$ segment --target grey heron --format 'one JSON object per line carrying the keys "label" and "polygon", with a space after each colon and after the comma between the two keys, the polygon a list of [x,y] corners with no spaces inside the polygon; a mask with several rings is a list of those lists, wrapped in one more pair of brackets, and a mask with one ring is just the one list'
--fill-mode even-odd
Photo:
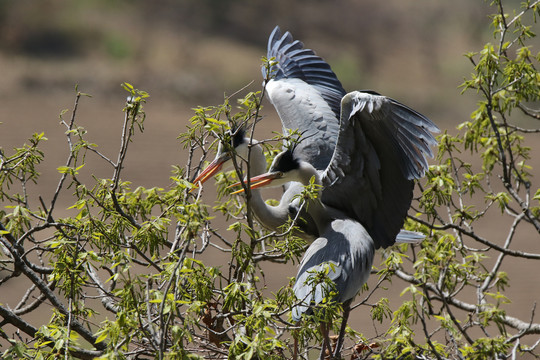
{"label": "grey heron", "polygon": [[[325,298],[323,285],[311,286],[307,281],[312,272],[320,270],[329,263],[328,277],[334,282],[337,292],[335,300],[343,304],[343,322],[333,356],[340,354],[351,302],[369,277],[375,250],[381,247],[385,248],[393,244],[403,224],[412,200],[414,180],[423,176],[428,166],[426,156],[433,156],[431,147],[437,144],[432,132],[439,132],[439,128],[424,116],[392,99],[375,93],[354,91],[344,96],[341,102],[340,128],[333,156],[327,168],[323,171],[317,170],[308,162],[304,160],[296,148],[282,152],[274,160],[268,172],[250,179],[251,188],[278,185],[290,181],[297,181],[307,185],[312,177],[322,186],[319,200],[308,206],[308,211],[318,225],[320,237],[311,244],[301,262],[293,292],[301,303],[292,310],[293,320],[299,320],[302,314]],[[322,355],[330,346],[327,339],[323,344]]]}

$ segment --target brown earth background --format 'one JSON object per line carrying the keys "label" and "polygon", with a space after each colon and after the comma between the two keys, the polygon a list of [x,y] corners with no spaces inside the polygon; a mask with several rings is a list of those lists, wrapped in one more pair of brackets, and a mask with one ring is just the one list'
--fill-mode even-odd
{"label": "brown earth background", "polygon": [[[47,156],[39,168],[42,175],[39,185],[31,189],[35,205],[39,194],[49,201],[59,179],[57,167],[64,165],[67,153],[64,129],[59,123],[59,115],[63,109],[73,110],[76,83],[80,91],[91,94],[91,98],[82,97],[76,121],[88,130],[87,139],[98,144],[101,152],[114,157],[118,148],[126,93],[119,84],[126,81],[151,94],[145,107],[147,116],[144,134],[138,134],[130,146],[123,178],[136,185],[168,187],[172,165],[184,166],[186,156],[177,137],[184,129],[197,105],[219,105],[224,97],[253,82],[247,89],[255,91],[261,88],[261,57],[265,55],[267,37],[275,25],[291,32],[329,62],[347,90],[372,89],[399,100],[428,116],[444,130],[455,132],[456,125],[468,119],[476,101],[474,93],[460,94],[459,84],[472,72],[472,65],[463,55],[470,51],[479,51],[485,42],[494,41],[488,26],[489,2],[466,0],[444,1],[420,0],[266,1],[229,0],[85,1],[45,0],[37,2],[28,0],[0,1],[0,146],[7,154],[16,146],[20,146],[35,132],[44,132],[48,140],[41,146]],[[507,269],[512,283],[508,291],[513,303],[507,306],[509,314],[528,320],[533,306],[540,296],[540,286],[533,262],[515,261]],[[272,291],[288,283],[288,278],[295,275],[295,265],[273,265],[264,280]],[[258,125],[257,137],[262,138],[282,128],[271,104],[265,103],[264,114],[266,118]],[[27,284],[12,279],[0,288],[0,303],[14,305]],[[490,218],[483,225],[482,233],[495,241],[503,241],[505,224]],[[366,308],[358,308],[353,315],[354,328],[363,331],[361,324],[366,323],[366,333],[374,335]],[[90,156],[88,167],[95,176],[110,177],[112,170]],[[392,298],[393,304],[399,304],[403,284],[395,283],[382,295]],[[538,237],[523,234],[522,249],[538,252]],[[35,325],[48,318],[50,313],[42,312],[29,320]],[[205,197],[208,204],[214,204],[214,195],[210,191]],[[65,209],[73,203],[64,195],[62,205]],[[208,259],[209,263],[220,263],[221,259]],[[538,188],[538,180],[534,180],[533,188]]]}

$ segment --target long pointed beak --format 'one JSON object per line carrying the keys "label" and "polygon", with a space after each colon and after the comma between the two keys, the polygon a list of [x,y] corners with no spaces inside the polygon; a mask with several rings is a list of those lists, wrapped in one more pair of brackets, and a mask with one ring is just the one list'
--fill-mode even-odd
{"label": "long pointed beak", "polygon": [[[250,178],[250,189],[254,189],[263,187],[267,186],[274,180],[280,176],[276,173],[267,173],[261,175]],[[238,186],[242,184],[242,182],[238,182],[229,186],[228,188],[232,188]],[[230,194],[238,194],[244,192],[244,188],[242,188]]]}
{"label": "long pointed beak", "polygon": [[228,158],[225,156],[219,156],[214,159],[197,177],[193,182],[194,186],[195,185],[194,189],[198,187],[200,182],[200,184],[202,184],[207,181],[207,180],[218,172],[219,172],[222,167],[222,166]]}

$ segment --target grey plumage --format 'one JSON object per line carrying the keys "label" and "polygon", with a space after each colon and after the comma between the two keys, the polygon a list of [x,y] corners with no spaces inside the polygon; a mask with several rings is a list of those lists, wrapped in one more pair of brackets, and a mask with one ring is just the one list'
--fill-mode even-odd
{"label": "grey plumage", "polygon": [[406,106],[390,98],[371,92],[352,91],[343,98],[340,127],[337,143],[331,162],[320,178],[323,185],[322,200],[326,205],[337,208],[350,217],[362,223],[374,239],[376,248],[389,246],[393,244],[403,224],[412,199],[414,180],[423,176],[427,166],[426,156],[433,156],[430,146],[436,146],[436,141],[432,133],[440,130],[429,119]]}
{"label": "grey plumage", "polygon": [[[318,169],[323,170],[328,166],[334,150],[339,128],[340,101],[345,92],[336,76],[326,62],[309,49],[304,49],[301,42],[293,39],[289,32],[282,34],[277,26],[269,37],[267,57],[278,60],[270,69],[270,75],[263,66],[263,78],[269,80],[265,87],[268,96],[280,118],[284,134],[298,129],[304,140],[296,147],[303,159],[309,162]],[[298,202],[291,199],[303,189],[297,184],[289,184],[278,206],[271,207],[264,203],[258,191],[253,198],[255,215],[267,229],[276,230],[288,220],[289,216],[295,217],[298,207]],[[197,177],[193,182],[204,181],[226,163],[230,167],[230,154],[223,153],[225,148],[222,144],[212,164]],[[310,241],[319,236],[308,213],[303,213],[299,224],[304,234],[299,235]],[[232,144],[240,158],[247,159],[247,147],[250,140],[242,134],[233,136],[236,141]],[[266,162],[257,149],[251,157],[252,175],[258,175],[265,170]],[[251,149],[258,148],[254,139],[255,146]]]}
{"label": "grey plumage", "polygon": [[[271,79],[266,86],[267,95],[281,118],[285,134],[296,128],[302,135],[300,142],[294,149],[294,156],[309,163],[322,172],[321,179],[324,189],[321,196],[326,205],[340,209],[344,214],[362,223],[374,239],[376,248],[389,246],[393,244],[402,226],[412,198],[413,180],[422,177],[427,166],[426,156],[433,156],[430,147],[436,144],[432,133],[439,130],[429,119],[399,102],[371,91],[354,91],[347,94],[329,65],[310,49],[305,49],[303,43],[294,39],[288,31],[283,34],[277,26],[269,37],[267,57],[276,59],[277,63],[270,68]],[[263,77],[269,77],[267,69],[263,67]]]}
{"label": "grey plumage", "polygon": [[[270,36],[268,56],[275,56],[279,63],[272,70],[276,80],[270,80],[266,87],[270,99],[286,128],[298,128],[303,135],[299,145],[278,155],[267,173],[251,179],[252,184],[262,180],[269,180],[276,185],[289,181],[298,181],[306,185],[313,175],[322,187],[319,201],[308,204],[308,211],[318,225],[320,235],[307,250],[300,265],[293,291],[300,302],[292,311],[293,320],[297,320],[313,306],[321,302],[327,289],[322,285],[314,286],[308,281],[311,273],[331,264],[328,276],[336,286],[337,293],[335,300],[346,304],[347,310],[351,301],[369,276],[375,249],[392,245],[398,237],[405,241],[416,241],[422,236],[411,232],[400,232],[412,200],[414,180],[423,176],[428,167],[426,156],[434,156],[430,148],[437,143],[432,133],[439,132],[438,127],[426,117],[399,102],[371,91],[354,91],[346,94],[330,67],[310,50],[305,52],[302,44],[286,32],[283,36],[277,27]],[[339,352],[343,334],[340,335],[335,353]],[[288,58],[293,54],[300,54],[295,62]],[[287,73],[295,73],[295,79],[287,79]]]}
{"label": "grey plumage", "polygon": [[322,271],[327,264],[331,263],[327,271],[329,279],[335,283],[337,294],[334,300],[341,303],[353,298],[357,292],[368,279],[372,265],[375,248],[371,241],[353,241],[349,239],[368,239],[369,235],[359,223],[350,219],[336,219],[329,223],[324,233],[312,243],[306,252],[300,265],[295,284],[293,288],[296,297],[300,300],[300,304],[292,309],[292,317],[294,321],[299,321],[302,314],[309,310],[312,304],[319,304],[325,297],[329,296],[329,292],[324,283],[318,284],[315,289],[309,285],[311,275],[315,272]]}
{"label": "grey plumage", "polygon": [[269,100],[274,106],[282,122],[284,134],[288,134],[292,130],[298,130],[302,135],[302,139],[297,146],[297,153],[304,160],[310,163],[318,170],[324,170],[328,165],[333,154],[339,130],[340,101],[346,93],[337,77],[328,64],[310,49],[305,49],[300,41],[293,39],[291,34],[287,32],[282,35],[280,30],[277,26],[269,37],[267,57],[276,59],[277,63],[270,68],[270,77],[263,66],[263,78],[271,78],[266,85],[266,90]]}

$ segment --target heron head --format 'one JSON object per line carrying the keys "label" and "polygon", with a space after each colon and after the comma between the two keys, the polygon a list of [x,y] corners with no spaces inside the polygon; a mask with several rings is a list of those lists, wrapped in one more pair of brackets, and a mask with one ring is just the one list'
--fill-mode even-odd
{"label": "heron head", "polygon": [[214,159],[196,178],[193,182],[196,186],[200,183],[202,184],[222,169],[226,171],[232,167],[232,156],[236,154],[243,158],[247,157],[248,149],[248,142],[245,136],[245,131],[242,127],[235,130],[230,130],[226,132],[224,137],[219,141],[216,155]]}
{"label": "heron head", "polygon": [[[251,189],[266,187],[277,187],[285,184],[291,181],[297,181],[297,177],[296,174],[300,168],[300,164],[299,160],[295,158],[291,150],[285,150],[276,156],[273,161],[268,172],[251,178],[249,182]],[[240,188],[240,190],[233,192],[233,194],[241,193],[245,190]],[[230,186],[231,187],[239,186],[242,182],[238,182]]]}

